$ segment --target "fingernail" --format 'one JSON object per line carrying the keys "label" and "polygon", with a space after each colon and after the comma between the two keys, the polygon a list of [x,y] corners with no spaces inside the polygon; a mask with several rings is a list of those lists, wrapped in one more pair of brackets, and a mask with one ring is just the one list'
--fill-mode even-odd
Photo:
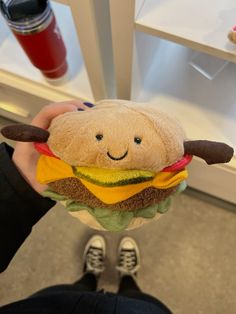
{"label": "fingernail", "polygon": [[77,111],[84,111],[84,109],[80,108],[78,108]]}
{"label": "fingernail", "polygon": [[85,104],[87,107],[91,107],[89,108],[96,106],[93,104],[88,102],[84,102],[84,106]]}

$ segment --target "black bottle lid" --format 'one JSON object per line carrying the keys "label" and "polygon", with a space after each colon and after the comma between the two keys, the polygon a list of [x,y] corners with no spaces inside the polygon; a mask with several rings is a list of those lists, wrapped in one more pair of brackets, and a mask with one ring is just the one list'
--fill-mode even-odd
{"label": "black bottle lid", "polygon": [[35,16],[40,14],[43,13],[46,8],[48,0],[12,0],[8,1],[0,0],[0,7],[3,12],[8,18],[9,20],[16,21],[28,19]]}

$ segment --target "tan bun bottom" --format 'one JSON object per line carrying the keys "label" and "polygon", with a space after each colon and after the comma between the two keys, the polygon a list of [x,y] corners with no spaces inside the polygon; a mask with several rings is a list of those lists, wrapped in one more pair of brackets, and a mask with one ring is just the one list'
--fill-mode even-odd
{"label": "tan bun bottom", "polygon": [[[82,211],[73,212],[69,212],[72,216],[78,219],[83,223],[89,226],[90,228],[98,230],[107,231],[109,230],[104,229],[94,217],[86,210],[80,210]],[[161,217],[162,214],[158,213],[157,213],[155,217],[151,219],[142,218],[142,217],[133,218],[130,223],[127,229],[125,230],[130,230],[135,229],[141,226],[146,223],[156,220]]]}

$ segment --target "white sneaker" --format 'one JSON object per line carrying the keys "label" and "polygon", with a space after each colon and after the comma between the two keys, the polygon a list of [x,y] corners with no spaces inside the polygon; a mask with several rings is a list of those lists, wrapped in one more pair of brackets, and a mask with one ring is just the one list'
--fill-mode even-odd
{"label": "white sneaker", "polygon": [[83,256],[84,264],[84,272],[87,273],[92,273],[96,276],[98,277],[104,270],[105,269],[104,264],[106,253],[106,247],[105,240],[102,236],[98,235],[95,235],[90,238],[85,247]]}
{"label": "white sneaker", "polygon": [[116,267],[117,271],[118,270],[121,277],[127,275],[131,276],[136,279],[137,272],[140,267],[140,255],[138,246],[134,239],[130,237],[124,237],[121,241],[118,248],[118,264]]}

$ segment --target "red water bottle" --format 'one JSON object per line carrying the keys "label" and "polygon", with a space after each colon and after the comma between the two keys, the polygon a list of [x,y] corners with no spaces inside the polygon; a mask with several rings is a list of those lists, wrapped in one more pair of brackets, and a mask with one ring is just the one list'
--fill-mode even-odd
{"label": "red water bottle", "polygon": [[34,66],[38,68],[46,78],[55,80],[62,77],[66,74],[68,67],[66,59],[66,49],[59,29],[49,1],[47,0],[0,0],[0,4],[1,10],[8,24],[16,38]]}

